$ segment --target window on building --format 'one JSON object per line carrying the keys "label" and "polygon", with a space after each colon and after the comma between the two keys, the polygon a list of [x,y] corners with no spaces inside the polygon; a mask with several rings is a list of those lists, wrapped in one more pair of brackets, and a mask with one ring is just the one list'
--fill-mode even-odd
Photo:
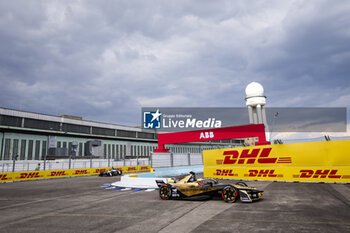
{"label": "window on building", "polygon": [[9,160],[10,156],[10,149],[11,143],[11,139],[5,139],[5,147],[3,159],[5,160]]}
{"label": "window on building", "polygon": [[90,134],[90,127],[88,126],[72,124],[64,123],[62,125],[62,131],[67,132],[72,132],[79,133]]}
{"label": "window on building", "polygon": [[69,142],[68,145],[68,155],[72,155],[73,153],[72,142]]}
{"label": "window on building", "polygon": [[46,157],[44,156],[47,155],[47,141],[42,141],[42,158]]}
{"label": "window on building", "polygon": [[13,142],[13,146],[12,153],[13,151],[12,155],[12,159],[16,156],[17,156],[19,152],[18,151],[19,140],[18,139],[14,139]]}
{"label": "window on building", "polygon": [[92,134],[101,135],[115,136],[115,131],[114,129],[104,128],[96,127],[92,127]]}
{"label": "window on building", "polygon": [[136,138],[136,132],[132,131],[121,130],[117,130],[117,136],[121,137],[125,137]]}
{"label": "window on building", "polygon": [[22,123],[22,118],[13,116],[1,115],[0,116],[0,125],[11,126],[17,127],[21,127]]}
{"label": "window on building", "polygon": [[43,129],[48,130],[54,130],[59,131],[60,129],[60,123],[58,122],[49,121],[33,119],[25,118],[24,121],[24,127],[27,128]]}
{"label": "window on building", "polygon": [[39,160],[40,158],[40,142],[41,141],[37,140],[35,142],[35,160]]}
{"label": "window on building", "polygon": [[83,144],[81,143],[79,143],[79,150],[78,148],[79,153],[78,151],[79,156],[82,156],[83,154]]}
{"label": "window on building", "polygon": [[113,143],[112,148],[112,158],[115,159],[115,146]]}
{"label": "window on building", "polygon": [[21,140],[21,149],[20,156],[20,160],[25,160],[26,158],[25,159],[26,153],[26,142],[28,141],[24,140]]}
{"label": "window on building", "polygon": [[152,133],[138,132],[138,138],[153,139],[154,138],[154,134]]}
{"label": "window on building", "polygon": [[28,149],[28,158],[26,159],[31,160],[33,159],[33,140],[29,140]]}

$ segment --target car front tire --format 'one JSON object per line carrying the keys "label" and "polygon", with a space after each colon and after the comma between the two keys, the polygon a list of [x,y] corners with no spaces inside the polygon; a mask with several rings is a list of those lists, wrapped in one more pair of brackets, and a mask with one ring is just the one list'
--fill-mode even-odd
{"label": "car front tire", "polygon": [[236,189],[232,186],[226,186],[222,191],[222,198],[223,198],[225,202],[232,203],[236,202],[238,198],[238,193],[237,189]]}

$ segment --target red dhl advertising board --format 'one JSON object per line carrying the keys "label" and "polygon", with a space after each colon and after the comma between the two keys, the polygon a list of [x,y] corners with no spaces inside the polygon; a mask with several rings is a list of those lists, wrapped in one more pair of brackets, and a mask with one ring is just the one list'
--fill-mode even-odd
{"label": "red dhl advertising board", "polygon": [[[0,183],[3,182],[21,181],[28,180],[46,179],[50,178],[69,177],[77,176],[94,175],[100,174],[100,173],[108,170],[112,167],[106,167],[104,168],[98,168],[76,169],[59,170],[37,171],[28,171],[18,172],[0,173]],[[120,169],[124,172],[136,172],[149,171],[152,169],[148,164],[144,166],[139,166],[119,167],[115,167],[116,169]]]}
{"label": "red dhl advertising board", "polygon": [[256,180],[298,181],[317,182],[335,182],[350,183],[350,140],[342,140],[340,141],[330,141],[271,145],[211,150],[203,151],[204,173],[204,177]]}

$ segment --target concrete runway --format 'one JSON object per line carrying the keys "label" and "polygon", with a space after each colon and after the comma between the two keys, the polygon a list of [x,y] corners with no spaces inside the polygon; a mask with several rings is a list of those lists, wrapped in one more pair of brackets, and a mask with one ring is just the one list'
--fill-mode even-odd
{"label": "concrete runway", "polygon": [[202,201],[160,200],[158,192],[109,190],[101,188],[102,184],[111,183],[120,179],[115,177],[104,177],[91,176],[71,178],[21,182],[0,184],[0,232],[104,232],[219,232],[350,232],[350,185],[332,184],[282,183],[272,182],[246,182],[247,184],[264,190],[264,199],[251,204],[238,202],[231,204],[218,199]]}

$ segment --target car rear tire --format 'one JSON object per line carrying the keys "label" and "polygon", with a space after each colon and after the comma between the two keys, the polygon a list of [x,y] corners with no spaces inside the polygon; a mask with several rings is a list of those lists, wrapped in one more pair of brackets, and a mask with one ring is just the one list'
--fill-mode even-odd
{"label": "car rear tire", "polygon": [[164,186],[161,186],[159,191],[160,197],[163,200],[169,200],[171,197],[171,188],[166,185],[162,185]]}
{"label": "car rear tire", "polygon": [[237,201],[238,197],[238,194],[237,189],[232,186],[226,186],[222,191],[222,198],[223,198],[225,202],[233,203]]}

